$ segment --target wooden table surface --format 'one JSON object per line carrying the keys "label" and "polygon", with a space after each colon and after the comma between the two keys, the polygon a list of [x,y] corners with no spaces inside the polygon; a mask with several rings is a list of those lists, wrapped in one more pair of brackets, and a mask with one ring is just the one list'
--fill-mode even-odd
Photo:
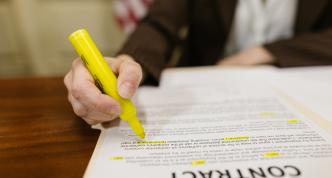
{"label": "wooden table surface", "polygon": [[74,115],[70,105],[67,101],[67,93],[63,84],[61,77],[45,78],[36,77],[32,78],[10,79],[0,79],[0,178],[25,177],[31,177],[35,178],[40,177],[82,177],[89,160],[92,153],[100,132],[92,129],[83,121]]}

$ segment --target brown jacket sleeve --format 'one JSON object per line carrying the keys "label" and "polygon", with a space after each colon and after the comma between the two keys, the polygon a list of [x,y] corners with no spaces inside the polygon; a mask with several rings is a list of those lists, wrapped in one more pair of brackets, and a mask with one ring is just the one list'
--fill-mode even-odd
{"label": "brown jacket sleeve", "polygon": [[179,29],[187,23],[187,0],[156,0],[150,9],[149,13],[146,18],[142,20],[135,32],[130,36],[125,44],[119,54],[127,54],[133,57],[137,62],[141,64],[143,68],[147,73],[152,75],[155,80],[159,79],[161,72],[165,67],[175,45],[178,39],[178,33]]}
{"label": "brown jacket sleeve", "polygon": [[332,27],[318,32],[310,32],[302,34],[291,39],[285,40],[280,41],[265,45],[265,48],[269,51],[275,56],[276,60],[276,65],[283,67],[307,66],[322,65],[332,65]]}

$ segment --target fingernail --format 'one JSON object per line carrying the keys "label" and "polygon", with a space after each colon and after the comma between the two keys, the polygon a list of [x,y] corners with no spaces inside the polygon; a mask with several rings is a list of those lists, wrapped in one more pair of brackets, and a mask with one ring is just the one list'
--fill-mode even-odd
{"label": "fingernail", "polygon": [[128,82],[124,82],[126,83],[122,83],[119,88],[119,93],[121,97],[126,98],[128,99],[132,97],[134,88],[134,86]]}

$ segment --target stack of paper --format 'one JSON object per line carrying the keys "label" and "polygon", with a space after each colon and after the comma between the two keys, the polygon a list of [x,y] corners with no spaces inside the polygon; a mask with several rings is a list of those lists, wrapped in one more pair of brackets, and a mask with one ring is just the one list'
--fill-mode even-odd
{"label": "stack of paper", "polygon": [[[134,135],[127,123],[119,122],[108,129],[103,129],[84,177],[147,178],[249,178],[276,177],[331,178],[332,174],[330,170],[332,163],[332,124],[326,119],[308,109],[307,105],[300,101],[286,90],[287,78],[294,76],[290,81],[292,86],[296,86],[297,77],[300,84],[306,83],[300,74],[278,70],[270,67],[263,67],[259,68],[212,68],[178,69],[168,70],[163,73],[160,88],[141,88],[134,101],[138,110],[138,115],[146,131],[146,140],[140,140]],[[326,90],[325,96],[330,97],[331,93]],[[313,78],[313,84],[318,85],[317,81]],[[332,107],[331,99],[329,105],[327,107]]]}

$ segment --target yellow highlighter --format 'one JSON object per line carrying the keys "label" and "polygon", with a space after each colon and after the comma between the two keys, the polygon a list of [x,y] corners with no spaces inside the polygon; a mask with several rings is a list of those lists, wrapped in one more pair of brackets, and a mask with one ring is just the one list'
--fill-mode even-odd
{"label": "yellow highlighter", "polygon": [[131,100],[125,99],[118,95],[117,86],[117,79],[93,41],[86,29],[81,29],[72,33],[69,37],[69,39],[84,63],[86,67],[95,80],[97,86],[106,94],[112,97],[119,102],[122,109],[122,113],[119,116],[121,119],[127,121],[134,132],[138,136],[143,139],[145,138],[145,134],[144,129],[140,123],[136,115],[136,109]]}

